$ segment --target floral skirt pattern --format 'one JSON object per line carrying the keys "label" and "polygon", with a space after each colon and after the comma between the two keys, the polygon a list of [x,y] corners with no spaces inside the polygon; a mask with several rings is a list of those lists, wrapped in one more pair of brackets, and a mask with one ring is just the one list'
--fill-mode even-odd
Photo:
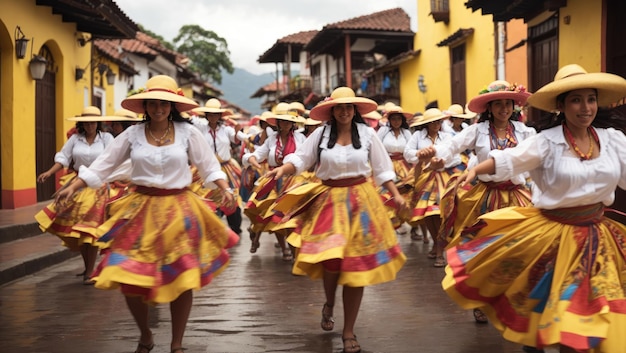
{"label": "floral skirt pattern", "polygon": [[[107,202],[112,198],[115,198],[122,191],[117,189],[112,189],[107,185],[97,189],[86,187],[75,192],[71,199],[62,204],[56,204],[52,202],[34,216],[41,230],[58,236],[69,249],[73,251],[79,251],[82,244],[89,244],[95,246],[97,238],[96,229],[104,222],[106,213],[105,211]],[[60,182],[63,186],[68,185],[76,176],[76,172],[67,174],[61,178]]]}
{"label": "floral skirt pattern", "polygon": [[462,188],[457,181],[459,174],[454,174],[450,180],[440,204],[441,208],[442,224],[439,235],[439,239],[450,247],[458,244],[462,239],[460,235],[465,227],[473,225],[477,220],[479,216],[491,211],[510,206],[531,206],[531,191],[524,185],[515,185],[509,181],[497,183],[493,182],[486,183],[478,181],[474,185],[468,183]]}
{"label": "floral skirt pattern", "polygon": [[475,226],[462,234],[472,239],[447,250],[448,265],[442,285],[449,296],[464,309],[479,308],[485,312],[494,326],[501,331],[505,339],[521,344],[540,348],[558,343],[580,350],[590,349],[594,352],[622,352],[626,346],[626,337],[623,331],[626,324],[626,226],[603,216],[603,205],[592,205],[578,208],[545,211],[530,207],[509,207],[484,214]]}
{"label": "floral skirt pattern", "polygon": [[373,183],[367,181],[356,185],[341,187],[332,187],[317,183],[306,183],[291,189],[276,200],[273,210],[284,214],[284,222],[293,222],[295,227],[287,239],[290,244],[297,248],[297,255],[292,271],[295,275],[306,275],[314,279],[322,278],[324,270],[322,262],[326,260],[341,259],[339,284],[355,287],[367,286],[394,280],[398,272],[407,260],[399,245],[393,228],[385,213],[385,209]]}
{"label": "floral skirt pattern", "polygon": [[139,192],[133,192],[111,203],[108,210],[109,218],[98,230],[101,235],[99,242],[110,243],[109,248],[94,274],[97,288],[106,289],[120,288],[125,295],[140,295],[146,302],[157,303],[171,302],[184,292],[191,289],[197,290],[206,285],[227,267],[230,257],[226,250],[238,241],[238,236],[223,223],[202,199],[189,190],[185,189],[178,193],[166,194],[150,194]]}

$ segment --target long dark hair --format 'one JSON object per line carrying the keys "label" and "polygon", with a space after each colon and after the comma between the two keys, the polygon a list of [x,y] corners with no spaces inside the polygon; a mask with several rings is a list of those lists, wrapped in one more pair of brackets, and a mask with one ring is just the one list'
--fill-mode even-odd
{"label": "long dark hair", "polygon": [[[360,137],[358,131],[358,127],[356,124],[360,123],[366,125],[367,125],[355,105],[354,109],[355,113],[352,119],[351,124],[351,134],[352,144],[355,149],[360,149],[362,145],[361,146]],[[334,117],[331,114],[331,119],[330,123],[331,129],[328,144],[328,148],[333,148],[337,141],[338,136],[337,123]]]}
{"label": "long dark hair", "polygon": [[[621,131],[626,134],[626,117],[621,109],[611,108],[601,108],[599,106],[595,117],[591,124],[593,127],[600,128],[607,128],[612,127]],[[534,126],[537,131],[545,130],[562,124],[565,119],[565,115],[562,111],[557,114],[552,114],[548,117],[540,120],[535,123]],[[559,94],[556,99],[557,105],[564,105],[566,97],[573,91],[570,91]]]}
{"label": "long dark hair", "polygon": [[409,126],[406,118],[404,114],[395,112],[397,113],[390,113],[387,118],[388,120],[389,127],[391,127],[391,123],[389,119],[393,116],[396,115],[397,115],[401,116],[402,120],[402,125],[401,123],[400,129],[409,129]]}
{"label": "long dark hair", "polygon": [[[191,124],[192,124],[191,120],[189,119],[184,118],[177,109],[175,103],[169,101],[171,108],[170,114],[168,118],[170,121],[179,122],[185,122]],[[144,117],[144,121],[142,122],[148,122],[152,119],[151,118],[147,112],[146,108],[147,104],[147,100],[143,100],[142,104],[145,112]]]}

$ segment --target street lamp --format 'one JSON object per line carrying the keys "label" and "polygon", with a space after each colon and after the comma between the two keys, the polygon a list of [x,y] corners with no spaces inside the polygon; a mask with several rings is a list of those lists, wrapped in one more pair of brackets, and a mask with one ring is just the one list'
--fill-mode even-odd
{"label": "street lamp", "polygon": [[427,87],[424,81],[424,76],[420,74],[418,77],[418,82],[417,82],[419,90],[422,93],[426,93],[427,89]]}
{"label": "street lamp", "polygon": [[22,59],[24,58],[26,54],[27,46],[29,39],[25,38],[25,34],[24,34],[19,26],[16,26],[15,33],[15,46],[16,58],[18,59]]}

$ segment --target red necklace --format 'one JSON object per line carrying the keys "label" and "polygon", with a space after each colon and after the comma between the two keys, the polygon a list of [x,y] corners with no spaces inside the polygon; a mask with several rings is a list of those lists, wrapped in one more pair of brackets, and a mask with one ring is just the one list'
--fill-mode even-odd
{"label": "red necklace", "polygon": [[563,124],[563,129],[565,137],[581,160],[588,160],[592,158],[594,150],[594,145],[597,143],[599,146],[599,139],[595,130],[591,127],[587,127],[587,132],[590,139],[590,144],[588,152],[585,155],[577,145],[573,136],[570,130],[564,122]]}

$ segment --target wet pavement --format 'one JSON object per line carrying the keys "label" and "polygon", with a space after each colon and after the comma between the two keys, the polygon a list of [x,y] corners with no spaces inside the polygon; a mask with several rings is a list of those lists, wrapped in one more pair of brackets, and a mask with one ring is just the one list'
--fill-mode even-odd
{"label": "wet pavement", "polygon": [[[342,351],[341,331],[342,323],[341,286],[338,290],[335,310],[335,331],[327,332],[320,329],[321,310],[324,300],[321,282],[290,274],[290,264],[283,261],[271,235],[263,235],[257,254],[248,253],[250,243],[246,233],[238,244],[231,250],[232,260],[230,266],[208,286],[194,293],[194,302],[184,341],[188,353],[213,352],[268,352],[337,353]],[[82,271],[82,261],[76,257],[0,287],[0,333],[1,351],[37,353],[134,352],[139,334],[119,292],[101,290],[82,285],[80,278],[73,275]],[[408,233],[398,237],[409,260],[394,282],[366,288],[361,309],[355,330],[364,353],[381,352],[468,353],[488,352],[507,353],[522,353],[521,347],[503,340],[493,327],[474,323],[471,313],[456,307],[439,286],[445,270],[432,267],[432,261],[426,257],[430,245],[411,240]],[[169,353],[170,317],[168,305],[160,305],[151,310],[151,325],[156,345],[152,353]]]}

